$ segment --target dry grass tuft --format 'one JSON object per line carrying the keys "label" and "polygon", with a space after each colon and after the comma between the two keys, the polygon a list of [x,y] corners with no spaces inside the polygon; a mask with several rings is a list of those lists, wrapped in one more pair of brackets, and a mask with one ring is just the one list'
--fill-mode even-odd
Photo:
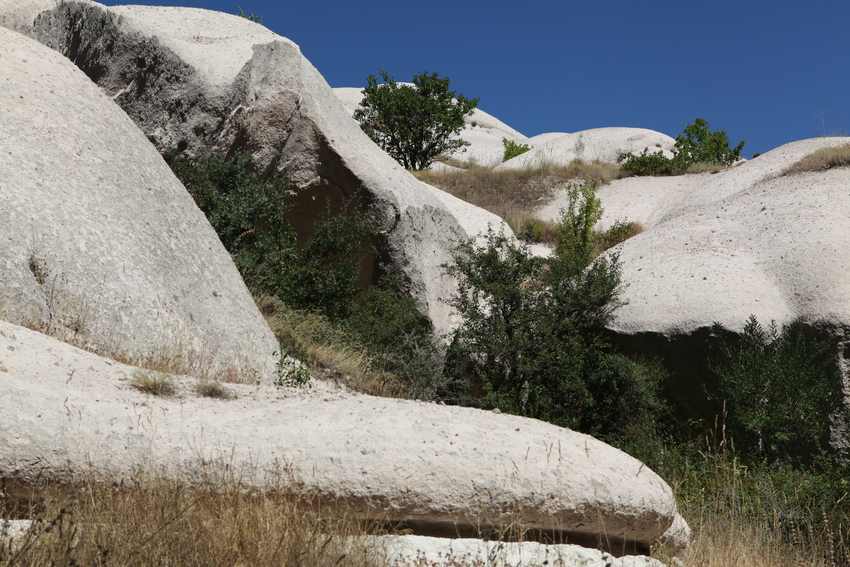
{"label": "dry grass tuft", "polygon": [[[366,567],[384,563],[378,551],[350,538],[356,535],[375,533],[375,528],[356,519],[351,510],[341,507],[324,506],[316,502],[288,498],[277,493],[252,490],[235,482],[196,487],[170,481],[140,480],[122,486],[88,482],[75,487],[39,486],[32,502],[17,505],[17,515],[35,519],[35,527],[15,546],[0,544],[0,566],[27,565],[96,565],[101,566],[154,565],[209,566],[213,565],[276,566],[339,566]],[[0,518],[4,511],[0,499]]]}
{"label": "dry grass tuft", "polygon": [[173,397],[176,393],[176,388],[171,378],[167,375],[151,371],[143,371],[139,370],[134,373],[131,383],[132,387],[141,392],[160,397]]}
{"label": "dry grass tuft", "polygon": [[224,400],[231,400],[236,398],[235,392],[234,393],[219,382],[208,380],[199,380],[196,384],[194,389],[196,394],[202,397]]}
{"label": "dry grass tuft", "polygon": [[717,173],[728,169],[732,166],[727,166],[715,163],[705,162],[699,162],[690,165],[685,171],[685,174]]}
{"label": "dry grass tuft", "polygon": [[850,167],[850,144],[820,149],[801,159],[784,171],[782,175],[791,175],[809,172],[825,171],[833,168],[846,167]]}
{"label": "dry grass tuft", "polygon": [[586,162],[576,161],[565,167],[546,166],[517,170],[499,170],[478,166],[468,166],[461,171],[423,171],[414,173],[420,180],[437,187],[465,201],[490,211],[504,219],[528,215],[547,201],[555,191],[566,183],[584,180],[600,184],[606,183],[621,176],[619,166],[600,162]]}
{"label": "dry grass tuft", "polygon": [[281,344],[284,350],[305,364],[318,375],[345,385],[356,391],[372,395],[388,397],[403,397],[407,389],[399,378],[392,374],[376,369],[366,347],[360,344],[321,314],[293,309],[274,298],[265,297],[257,299],[258,306]]}

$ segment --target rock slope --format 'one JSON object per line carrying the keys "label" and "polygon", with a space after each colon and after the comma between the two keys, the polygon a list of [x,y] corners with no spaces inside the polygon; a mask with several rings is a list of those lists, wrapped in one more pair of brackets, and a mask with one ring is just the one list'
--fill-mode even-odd
{"label": "rock slope", "polygon": [[521,169],[537,167],[544,165],[565,166],[576,160],[589,162],[596,161],[616,163],[622,153],[640,153],[646,150],[653,152],[660,150],[670,153],[676,140],[666,135],[652,130],[635,128],[607,127],[587,130],[563,135],[545,134],[538,137],[532,150],[514,158],[498,167],[502,169]]}
{"label": "rock slope", "polygon": [[168,400],[136,392],[130,383],[142,370],[115,363],[32,331],[0,321],[0,475],[25,480],[38,477],[65,480],[90,471],[114,480],[130,477],[139,467],[155,474],[190,480],[211,464],[226,465],[247,481],[263,487],[283,480],[294,491],[347,502],[375,518],[403,521],[428,529],[452,531],[520,521],[529,528],[561,531],[594,543],[604,536],[609,541],[627,540],[645,548],[663,534],[676,518],[676,504],[669,486],[640,462],[594,438],[534,420],[470,409],[333,392],[324,388],[314,391],[286,391],[272,387],[231,386],[240,397],[230,402],[197,397],[191,390],[195,380],[173,376],[180,395]]}
{"label": "rock slope", "polygon": [[190,370],[228,370],[252,379],[273,374],[277,345],[229,256],[203,214],[151,144],[128,117],[68,60],[23,35],[0,27],[0,243],[0,318],[40,328],[97,351],[130,358],[179,360]]}
{"label": "rock slope", "polygon": [[850,216],[850,168],[783,176],[783,172],[795,162],[818,149],[849,143],[850,138],[819,138],[789,143],[721,173],[659,178],[633,178],[616,181],[601,189],[599,195],[605,209],[602,228],[622,218],[641,223],[647,230],[624,243],[620,249],[626,288],[624,298],[628,302],[617,314],[615,330],[625,333],[647,332],[665,334],[690,333],[718,322],[729,330],[740,330],[750,314],[782,325],[796,318],[850,326],[850,285],[845,268],[850,262],[850,235],[847,231],[847,220]]}
{"label": "rock slope", "polygon": [[490,224],[501,225],[501,219],[471,205],[459,204],[449,211],[440,191],[416,180],[370,141],[351,118],[328,85],[294,43],[245,18],[206,10],[144,6],[105,7],[97,4],[68,2],[57,5],[54,0],[29,0],[23,9],[13,0],[0,0],[0,19],[28,22],[27,32],[70,58],[124,109],[161,152],[187,154],[249,152],[258,166],[289,179],[295,194],[294,213],[307,232],[313,219],[354,206],[366,208],[378,240],[378,256],[361,258],[364,283],[375,277],[375,262],[406,276],[406,286],[440,333],[452,325],[452,313],[442,300],[454,290],[454,282],[442,270],[457,239],[476,235],[474,227]]}

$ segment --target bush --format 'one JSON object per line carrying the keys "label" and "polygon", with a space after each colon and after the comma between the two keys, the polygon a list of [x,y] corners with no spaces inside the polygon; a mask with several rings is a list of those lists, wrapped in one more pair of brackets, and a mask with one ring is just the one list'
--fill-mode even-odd
{"label": "bush", "polygon": [[469,99],[449,89],[450,79],[433,74],[424,73],[413,76],[413,85],[399,84],[386,72],[381,72],[382,85],[375,76],[368,76],[367,86],[363,91],[364,96],[354,116],[366,134],[377,144],[407,169],[420,170],[428,168],[437,156],[454,152],[468,144],[456,136],[464,128],[464,119],[477,105],[479,99]]}
{"label": "bush", "polygon": [[728,167],[740,159],[745,142],[741,141],[734,148],[730,147],[727,134],[724,130],[711,131],[708,122],[698,117],[692,124],[688,125],[676,139],[672,157],[666,157],[661,150],[650,153],[646,148],[640,155],[622,154],[619,159],[623,169],[631,174],[639,176],[680,175],[695,167],[701,172],[713,166]]}
{"label": "bush", "polygon": [[503,148],[504,146],[503,155],[503,162],[507,161],[513,158],[523,154],[531,150],[531,146],[526,144],[521,144],[507,138],[502,138]]}
{"label": "bush", "polygon": [[209,220],[249,287],[257,294],[271,294],[296,307],[316,309],[335,317],[345,317],[358,290],[359,258],[374,240],[368,229],[368,219],[361,213],[356,212],[356,202],[349,203],[342,212],[315,223],[311,237],[299,241],[287,217],[289,206],[289,189],[285,179],[261,175],[253,169],[249,156],[239,156],[229,159],[212,156],[194,160],[179,159],[172,162],[172,169]]}
{"label": "bush", "polygon": [[808,172],[826,171],[833,168],[842,167],[850,167],[850,144],[844,144],[842,145],[820,149],[806,156],[798,161],[783,172],[783,175],[790,175]]}
{"label": "bush", "polygon": [[729,337],[714,363],[727,413],[727,426],[738,451],[755,458],[794,463],[811,463],[829,454],[831,428],[836,419],[847,414],[843,398],[840,375],[835,363],[836,344],[826,330],[818,331],[796,321],[780,329],[774,324],[764,328],[753,315],[748,321],[740,337]]}
{"label": "bush", "polygon": [[536,418],[603,436],[622,435],[630,427],[652,423],[660,406],[655,375],[643,371],[640,365],[610,352],[603,331],[618,305],[621,282],[619,259],[616,255],[595,260],[593,226],[602,212],[592,186],[572,188],[559,230],[556,256],[550,259],[534,258],[523,245],[503,234],[490,231],[484,244],[467,241],[457,246],[449,272],[457,278],[460,287],[450,303],[461,315],[464,321],[454,333],[448,373],[466,381],[456,394],[466,403],[480,403],[488,407]]}

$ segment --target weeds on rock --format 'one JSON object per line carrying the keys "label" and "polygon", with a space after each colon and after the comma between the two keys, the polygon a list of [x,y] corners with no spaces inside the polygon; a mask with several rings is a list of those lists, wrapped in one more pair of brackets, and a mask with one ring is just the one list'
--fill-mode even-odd
{"label": "weeds on rock", "polygon": [[131,383],[132,387],[143,393],[159,397],[173,397],[176,393],[176,388],[171,378],[166,375],[151,371],[147,371],[137,370],[133,375]]}

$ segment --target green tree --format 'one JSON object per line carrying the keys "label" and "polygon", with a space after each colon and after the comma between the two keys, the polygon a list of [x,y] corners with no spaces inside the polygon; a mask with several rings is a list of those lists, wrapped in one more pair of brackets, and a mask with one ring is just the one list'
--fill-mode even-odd
{"label": "green tree", "polygon": [[608,437],[624,434],[631,425],[650,422],[659,409],[656,374],[643,371],[639,365],[610,351],[603,332],[620,302],[621,279],[619,259],[616,254],[594,258],[593,226],[602,212],[592,186],[571,188],[569,206],[564,210],[556,254],[551,260],[531,256],[526,246],[507,235],[490,231],[484,243],[466,241],[457,246],[450,272],[458,280],[458,291],[450,302],[462,316],[463,323],[455,330],[447,371],[465,379],[466,390],[459,395],[481,400],[484,405]]}
{"label": "green tree", "polygon": [[429,167],[436,157],[459,150],[468,144],[456,136],[464,126],[464,118],[476,108],[479,99],[469,99],[451,90],[449,79],[433,74],[423,73],[414,76],[412,85],[398,83],[384,70],[380,75],[382,83],[374,76],[369,76],[363,93],[364,97],[354,115],[367,135],[408,170],[421,170]]}

